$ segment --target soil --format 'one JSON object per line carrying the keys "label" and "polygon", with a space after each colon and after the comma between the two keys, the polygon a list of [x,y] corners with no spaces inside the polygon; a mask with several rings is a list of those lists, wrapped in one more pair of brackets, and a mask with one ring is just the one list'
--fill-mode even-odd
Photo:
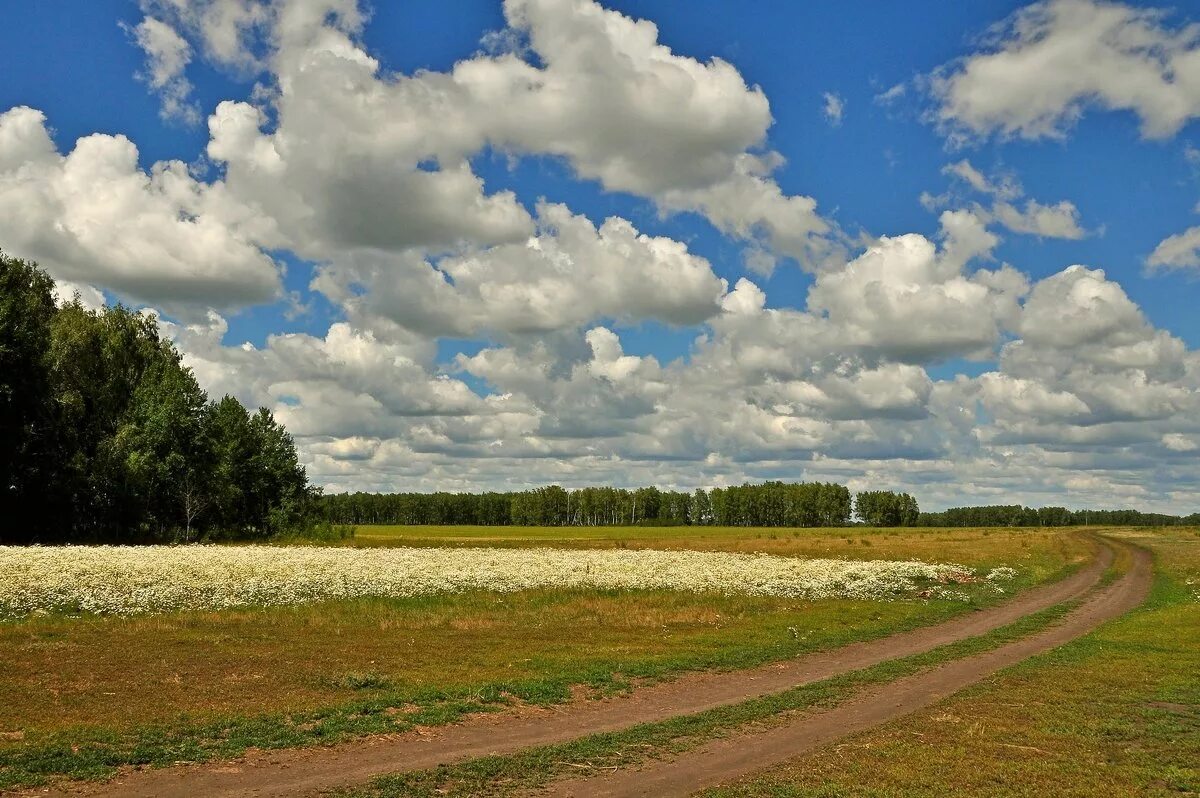
{"label": "soil", "polygon": [[674,759],[604,775],[559,782],[537,795],[565,798],[579,796],[615,798],[687,796],[701,789],[726,783],[782,763],[827,744],[929,706],[1012,665],[1073,640],[1140,605],[1148,593],[1152,579],[1152,558],[1147,552],[1135,550],[1133,568],[1121,579],[1097,592],[1057,624],[1035,634],[987,652],[965,658],[864,691],[832,709],[802,715],[762,733],[740,734],[711,742]]}
{"label": "soil", "polygon": [[[146,770],[128,770],[106,783],[73,783],[28,794],[119,796],[154,798],[310,795],[324,790],[361,784],[383,774],[426,769],[487,755],[504,754],[675,717],[775,693],[987,633],[1043,609],[1082,596],[1095,587],[1115,556],[1111,547],[1099,544],[1090,563],[1065,579],[1023,592],[1007,602],[927,627],[746,670],[696,673],[638,688],[628,695],[600,700],[580,700],[548,708],[527,707],[470,717],[460,724],[364,738],[326,747],[250,752],[238,760]],[[677,760],[603,778],[564,782],[553,788],[558,795],[676,795],[752,772],[834,739],[924,706],[1011,663],[1069,640],[1139,603],[1151,580],[1149,558],[1139,552],[1132,573],[1099,593],[1055,628],[981,656],[949,664],[927,674],[900,680],[827,713],[803,719],[750,739],[726,739]]]}

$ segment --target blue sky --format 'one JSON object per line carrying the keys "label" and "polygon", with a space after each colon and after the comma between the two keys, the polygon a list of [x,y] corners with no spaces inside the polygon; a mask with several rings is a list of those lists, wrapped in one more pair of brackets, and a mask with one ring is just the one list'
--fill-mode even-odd
{"label": "blue sky", "polygon": [[[1153,321],[1200,346],[1196,276],[1184,273],[1143,276],[1143,261],[1161,239],[1194,223],[1200,167],[1187,163],[1184,146],[1200,142],[1195,122],[1169,142],[1140,141],[1133,113],[1087,115],[1073,130],[1069,142],[996,141],[950,153],[942,136],[921,120],[924,104],[880,105],[875,98],[885,90],[964,55],[992,25],[1026,4],[1013,2],[937,3],[764,4],[748,11],[734,3],[613,2],[608,7],[657,22],[664,44],[699,59],[719,57],[733,62],[749,83],[761,85],[771,102],[770,144],[789,159],[778,178],[784,188],[813,196],[846,227],[878,234],[937,231],[937,218],[918,202],[922,191],[939,192],[949,183],[939,170],[966,154],[979,167],[1013,172],[1035,198],[1074,201],[1087,228],[1101,233],[1067,242],[1008,235],[995,254],[1040,277],[1077,262],[1101,268],[1117,278]],[[68,148],[77,137],[99,131],[124,133],[138,144],[143,167],[163,159],[195,160],[207,141],[207,130],[160,119],[158,99],[134,78],[144,57],[122,25],[135,26],[142,15],[136,3],[99,1],[78,6],[68,16],[40,3],[8,8],[0,39],[0,107],[28,104],[46,111],[60,147]],[[441,3],[425,1],[374,6],[364,41],[388,69],[408,73],[421,69],[444,70],[478,50],[481,36],[505,24],[498,2]],[[679,237],[711,260],[719,274],[736,279],[742,272],[740,248],[693,215],[662,220],[646,201],[608,193],[574,180],[556,163],[525,162],[512,171],[503,158],[483,156],[477,164],[489,187],[511,187],[528,204],[543,195],[599,218],[616,213],[635,221],[643,231]],[[231,319],[230,342],[260,341],[281,329],[317,332],[330,316],[321,312],[288,321],[280,308],[257,308]],[[191,73],[202,108],[248,93],[249,85],[231,72],[199,64]],[[635,351],[670,358],[685,353],[691,334],[652,329],[635,332]],[[767,284],[772,300],[786,305],[801,301],[808,281],[794,269],[780,269]],[[822,112],[826,91],[846,99],[843,124],[832,128]],[[296,260],[286,284],[309,298],[304,262]]]}
{"label": "blue sky", "polygon": [[[265,188],[207,153],[210,119],[224,100],[259,105],[264,136],[290,123],[284,47],[274,38],[285,2],[245,29],[238,56],[216,55],[205,13],[227,0],[199,4],[192,15],[149,1],[80,3],[67,14],[49,4],[20,4],[6,10],[0,39],[0,112],[23,105],[37,111],[62,156],[90,134],[124,135],[136,145],[143,175],[169,159],[190,164],[196,185],[224,187],[279,228],[270,235],[233,230],[236,243],[251,246],[246,264],[273,263],[279,285],[264,299],[222,301],[218,287],[144,291],[126,262],[95,269],[56,260],[63,248],[0,238],[0,247],[39,258],[65,284],[95,288],[106,298],[157,308],[171,323],[210,391],[229,390],[292,415],[312,470],[331,487],[472,487],[520,481],[522,460],[538,460],[532,481],[610,481],[616,461],[642,462],[622,481],[708,484],[778,472],[820,477],[814,458],[835,472],[903,485],[922,469],[907,454],[941,435],[931,430],[875,429],[881,419],[832,406],[833,387],[813,382],[814,363],[840,358],[842,373],[910,363],[937,386],[999,372],[1029,402],[1032,374],[1045,381],[1042,397],[1078,396],[1090,412],[1073,433],[1044,439],[1020,427],[1016,403],[1009,428],[978,434],[995,419],[982,396],[974,441],[1002,439],[1039,451],[1037,470],[1008,469],[997,451],[942,451],[931,458],[984,470],[958,495],[939,487],[932,504],[993,497],[1037,502],[1071,495],[1064,461],[1097,477],[1077,488],[1078,501],[1111,495],[1111,479],[1123,485],[1121,497],[1168,509],[1191,502],[1193,471],[1154,472],[1152,447],[1168,440],[1171,456],[1192,452],[1194,429],[1155,417],[1153,431],[1133,433],[1121,413],[1069,385],[1050,361],[1017,374],[1000,366],[1001,346],[1021,338],[1021,321],[1002,322],[988,347],[932,347],[915,359],[876,345],[812,354],[807,377],[772,372],[746,378],[747,403],[761,408],[792,406],[761,388],[792,382],[793,399],[814,385],[824,399],[789,410],[796,426],[859,423],[873,428],[784,444],[681,434],[669,453],[647,443],[638,425],[658,398],[622,394],[612,376],[596,394],[619,421],[596,440],[549,446],[548,418],[568,424],[568,380],[536,389],[502,379],[494,364],[473,361],[501,351],[526,358],[541,350],[540,366],[560,377],[599,351],[587,331],[599,327],[616,333],[623,356],[687,366],[731,335],[714,316],[679,324],[679,308],[623,314],[624,301],[532,334],[491,321],[474,325],[417,321],[400,308],[415,289],[387,281],[394,265],[364,267],[368,258],[424,257],[435,267],[446,250],[420,246],[370,253],[340,233],[301,245],[281,215],[246,198]],[[1050,130],[1022,117],[1019,90],[986,116],[949,110],[958,89],[984,91],[984,106],[998,95],[969,82],[975,58],[1023,51],[1013,14],[1024,14],[1055,36],[1069,13],[1169,34],[1200,18],[1178,11],[1078,0],[1036,7],[1017,2],[799,3],[746,4],[625,0],[603,3],[604,11],[657,24],[657,43],[702,65],[721,58],[769,101],[770,125],[748,153],[777,152],[785,161],[768,176],[784,197],[811,197],[851,262],[879,236],[917,235],[936,244],[944,235],[941,212],[972,209],[998,240],[961,267],[964,277],[1010,265],[1034,286],[1076,263],[1104,271],[1150,326],[1183,343],[1184,361],[1160,371],[1182,374],[1171,396],[1192,397],[1193,350],[1200,346],[1196,275],[1185,253],[1161,269],[1146,265],[1159,243],[1196,226],[1200,164],[1197,114],[1186,113],[1165,133],[1145,133],[1157,110],[1110,97],[1105,63],[1095,63],[1095,85],[1049,109]],[[486,145],[461,153],[486,197],[511,190],[518,205],[536,217],[539,200],[562,204],[596,226],[617,216],[647,236],[681,242],[733,291],[742,278],[762,289],[764,310],[805,312],[810,291],[825,273],[760,231],[741,235],[703,206],[679,210],[657,189],[630,189],[588,159],[608,144],[576,142],[502,150]],[[270,337],[292,332],[326,347],[313,357],[327,358],[331,324],[380,345],[399,347],[425,378],[461,383],[477,400],[514,395],[535,420],[501,433],[429,431],[413,420],[442,412],[425,407],[343,430],[328,420],[332,395],[313,388],[311,374],[273,372],[240,360],[243,341],[268,358]],[[438,75],[482,54],[484,37],[509,25],[500,2],[421,2],[364,7],[362,19],[336,18],[348,4],[330,1],[325,25],[379,63],[370,79],[384,86],[425,70]],[[945,170],[964,161],[992,185],[1019,184],[1010,205],[1070,203],[1075,232],[1066,238],[1017,232],[1001,220],[993,199]],[[165,90],[148,79],[155,55],[138,36],[148,18],[174,32],[189,58],[169,80],[186,80],[191,120],[163,113]],[[379,147],[360,157],[353,149],[365,132],[346,119],[346,143],[306,156],[399,162]],[[582,15],[590,3],[549,3],[521,34],[529,41],[553,15]],[[492,434],[512,435],[511,470],[482,454]],[[377,384],[350,391],[368,405],[400,406]],[[448,256],[492,255],[498,241],[464,240]],[[746,267],[747,252],[770,250],[779,261],[771,273]],[[384,455],[389,443],[426,464],[407,473]],[[910,420],[945,415],[927,395],[923,408],[896,413]],[[339,448],[371,450],[374,466],[339,458]],[[697,463],[690,471],[653,466],[656,457]],[[536,46],[517,53],[536,69],[548,66]],[[317,139],[297,125],[287,138],[293,143]],[[433,294],[413,306],[448,312]],[[1143,53],[1116,53],[1114,75],[1125,57],[1154,61]],[[843,107],[839,119],[825,113],[830,95]],[[1107,454],[1129,471],[1095,466]],[[952,325],[957,317],[929,318],[927,325]],[[1194,40],[1177,43],[1183,57],[1196,49]],[[838,323],[838,306],[825,307],[830,323]],[[446,419],[475,415],[456,406]],[[1036,95],[1036,71],[1023,84]],[[1111,437],[1089,434],[1114,424]]]}

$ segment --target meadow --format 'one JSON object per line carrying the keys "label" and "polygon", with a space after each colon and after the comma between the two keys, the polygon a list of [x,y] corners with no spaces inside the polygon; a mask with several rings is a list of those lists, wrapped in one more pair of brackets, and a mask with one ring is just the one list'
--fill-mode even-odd
{"label": "meadow", "polygon": [[1170,527],[1154,530],[1125,530],[1114,536],[1151,549],[1156,555],[1157,580],[1149,600],[1140,608],[1080,640],[1019,665],[924,712],[920,712],[754,778],[704,793],[707,798],[805,798],[858,795],[906,797],[951,794],[966,796],[1175,796],[1200,794],[1200,574],[1200,530]]}
{"label": "meadow", "polygon": [[[833,743],[764,772],[696,793],[705,798],[923,798],[934,796],[1171,796],[1196,794],[1200,786],[1200,638],[1195,633],[1200,614],[1200,529],[1185,528],[1106,530],[1105,534],[1151,551],[1155,560],[1153,589],[1145,604],[1076,640],[1008,668],[926,709]],[[397,798],[401,796],[496,796],[564,794],[563,781],[614,774],[684,755],[718,738],[754,747],[757,733],[839,704],[860,691],[1028,636],[1061,621],[1072,601],[979,637],[744,703],[512,754],[484,757],[449,766],[379,778],[367,785],[336,792],[344,798]],[[1131,567],[1130,551],[1123,550],[1104,580],[1110,583]]]}
{"label": "meadow", "polygon": [[[278,749],[455,720],[466,712],[495,710],[513,702],[554,703],[584,692],[603,693],[697,669],[746,667],[943,620],[1005,597],[986,577],[951,586],[959,596],[915,595],[932,570],[899,593],[876,596],[773,595],[770,591],[672,590],[663,584],[523,584],[509,592],[468,585],[413,596],[306,597],[305,602],[237,601],[223,609],[174,609],[174,598],[151,612],[100,615],[68,602],[29,608],[0,624],[5,667],[0,673],[0,787],[37,784],[55,776],[102,778],[121,766],[234,756],[251,746]],[[1084,560],[1090,548],[1085,539],[1064,530],[778,530],[702,528],[556,528],[360,528],[348,547],[208,547],[213,553],[235,558],[264,550],[276,560],[431,555],[462,564],[470,554],[487,558],[559,556],[563,548],[577,562],[622,558],[719,556],[758,565],[793,558],[842,559],[889,568],[891,560],[950,563],[984,577],[995,568],[1015,569],[1003,589],[1012,593],[1061,575]],[[68,583],[92,589],[96,584],[75,577]],[[73,549],[47,549],[61,557]]]}
{"label": "meadow", "polygon": [[695,551],[456,548],[341,549],[308,547],[230,546],[74,546],[70,547],[0,547],[0,617],[17,617],[47,611],[126,615],[184,610],[220,610],[240,607],[294,605],[355,598],[405,598],[472,591],[507,593],[538,589],[587,590],[653,590],[816,599],[842,598],[888,600],[918,595],[969,598],[966,593],[945,586],[987,583],[1000,593],[1017,572],[1004,566],[984,574],[955,563],[928,563],[918,560],[854,560],[783,557],[777,555]]}

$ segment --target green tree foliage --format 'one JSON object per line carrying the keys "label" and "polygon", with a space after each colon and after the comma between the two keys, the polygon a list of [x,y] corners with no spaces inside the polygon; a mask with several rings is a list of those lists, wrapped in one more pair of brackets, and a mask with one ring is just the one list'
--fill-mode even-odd
{"label": "green tree foliage", "polygon": [[232,397],[211,405],[172,343],[161,337],[155,317],[118,306],[92,312],[75,300],[55,309],[50,278],[31,264],[0,256],[0,448],[0,475],[4,488],[0,541],[168,541],[209,536],[261,537],[297,527],[310,508],[312,494],[289,435],[264,408],[252,416]]}
{"label": "green tree foliage", "polygon": [[921,513],[917,523],[922,526],[941,527],[1009,527],[1098,525],[1103,526],[1161,526],[1181,524],[1192,525],[1200,523],[1200,514],[1183,517],[1127,509],[1119,510],[1071,510],[1061,507],[1030,508],[1018,504],[951,508],[937,513]]}
{"label": "green tree foliage", "polygon": [[16,518],[21,509],[45,493],[57,473],[58,463],[54,461],[52,404],[47,354],[50,340],[50,326],[55,310],[52,279],[30,263],[5,257],[0,251],[0,518]]}
{"label": "green tree foliage", "polygon": [[234,537],[260,537],[270,533],[294,528],[302,522],[312,494],[303,467],[298,464],[294,443],[287,431],[263,408],[253,415],[233,397],[227,396],[206,408],[201,423],[204,457],[209,466],[194,478],[194,496],[181,498],[206,513],[215,527]]}
{"label": "green tree foliage", "polygon": [[907,493],[897,493],[889,491],[863,491],[855,495],[855,510],[859,518],[869,526],[888,527],[910,526],[917,523],[920,515],[919,508],[916,499]]}
{"label": "green tree foliage", "polygon": [[774,482],[687,493],[650,487],[633,490],[605,487],[588,487],[570,491],[553,485],[514,493],[456,494],[445,493],[337,494],[320,497],[326,520],[336,524],[458,524],[545,526],[585,525],[589,526],[714,524],[752,526],[839,526],[849,522],[851,499],[846,487],[834,484]]}

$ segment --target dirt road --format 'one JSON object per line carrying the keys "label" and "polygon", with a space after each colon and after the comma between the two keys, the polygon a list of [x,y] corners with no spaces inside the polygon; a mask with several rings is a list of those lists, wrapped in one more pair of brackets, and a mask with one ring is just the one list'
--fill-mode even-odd
{"label": "dirt road", "polygon": [[1152,558],[1147,552],[1134,550],[1134,567],[1117,582],[1095,593],[1059,623],[1033,635],[977,655],[949,662],[936,668],[869,689],[833,709],[800,715],[790,722],[761,733],[736,735],[709,743],[675,759],[596,777],[559,782],[538,795],[566,798],[579,796],[615,798],[687,796],[698,790],[727,782],[781,763],[833,741],[870,728],[928,706],[1013,664],[1071,641],[1140,605],[1148,593],[1152,579]]}
{"label": "dirt road", "polygon": [[[72,785],[50,794],[182,798],[229,796],[289,796],[314,794],[322,790],[361,783],[383,774],[422,769],[492,754],[502,754],[697,712],[778,692],[983,634],[1043,609],[1079,597],[1095,586],[1113,559],[1113,549],[1102,544],[1089,564],[1064,580],[1024,592],[1008,602],[934,625],[750,670],[691,674],[673,681],[640,688],[625,696],[599,701],[584,700],[546,709],[532,708],[473,717],[457,725],[357,740],[329,747],[254,752],[236,761],[129,772],[107,783]],[[741,772],[732,759],[730,776]],[[578,786],[564,785],[563,789],[578,790]]]}

